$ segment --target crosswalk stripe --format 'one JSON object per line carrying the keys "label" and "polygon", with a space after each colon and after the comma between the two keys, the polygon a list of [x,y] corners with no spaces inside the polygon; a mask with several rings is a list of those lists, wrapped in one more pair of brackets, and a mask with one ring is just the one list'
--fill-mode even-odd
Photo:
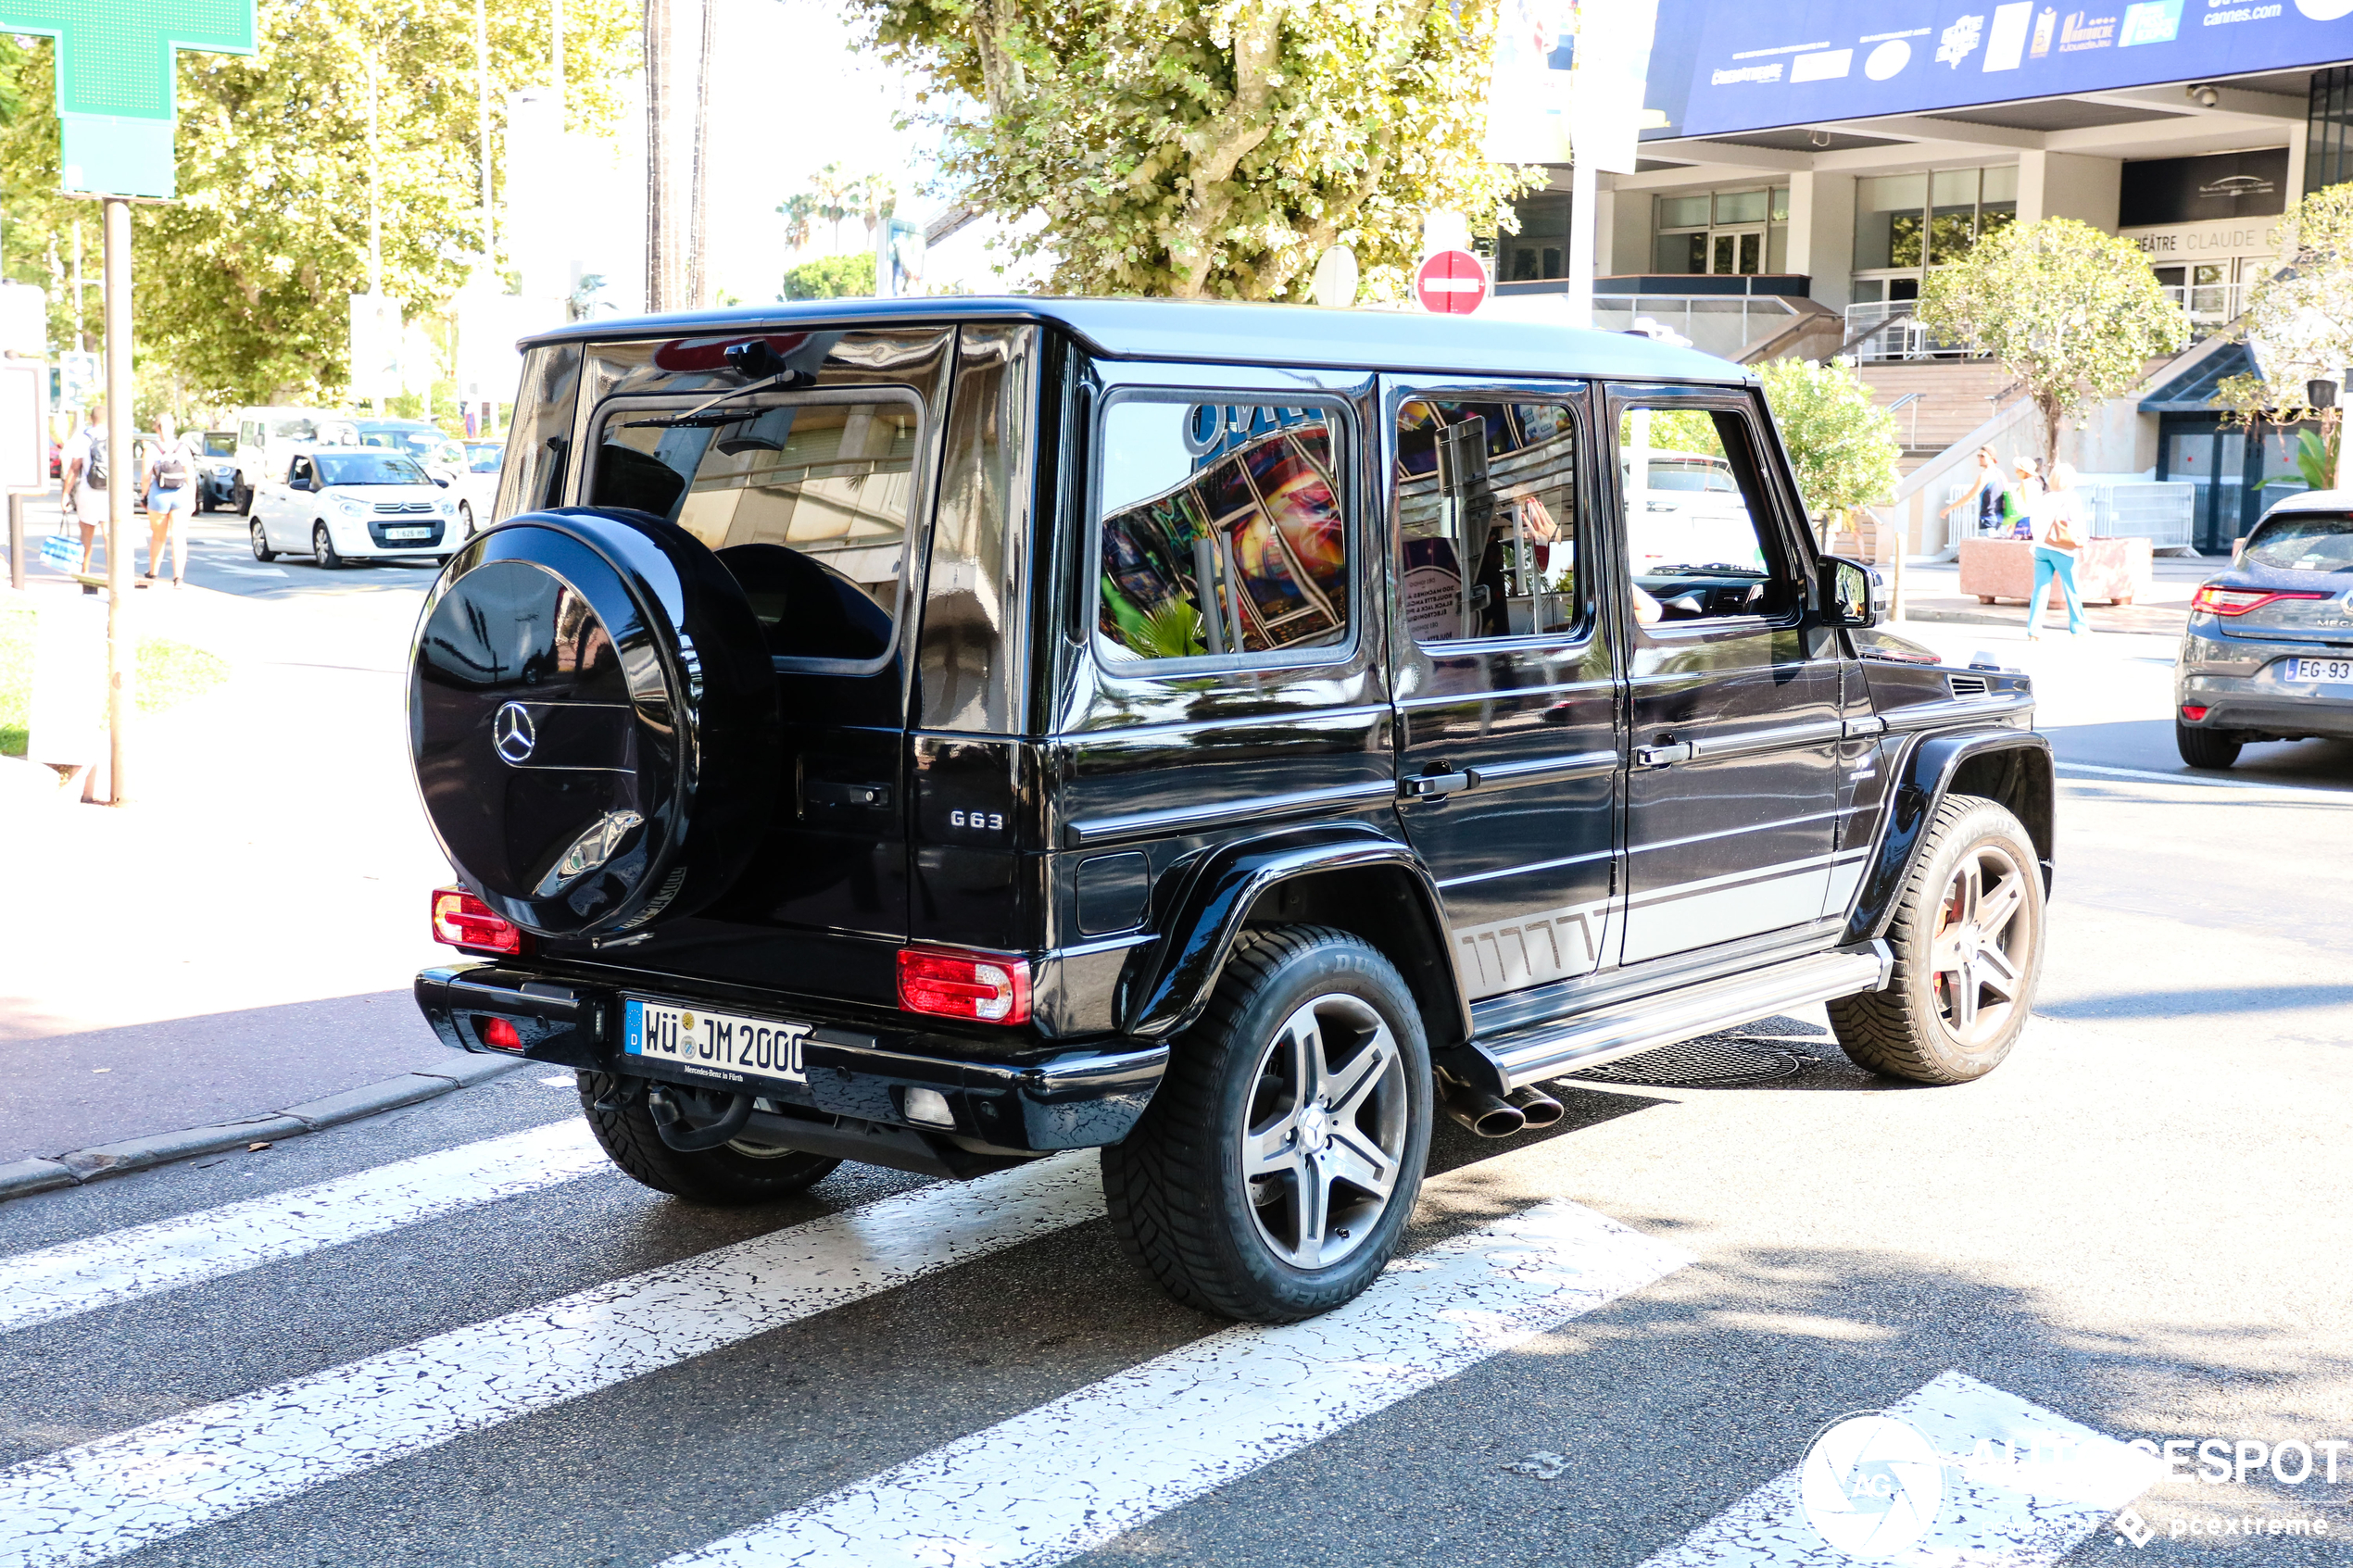
{"label": "crosswalk stripe", "polygon": [[1692,1261],[1683,1251],[1565,1200],[1554,1200],[1394,1264],[1362,1298],[1323,1317],[1277,1327],[1237,1326],[1156,1359],[672,1561],[664,1568],[928,1568],[1049,1564],[1063,1562],[1672,1272]]}
{"label": "crosswalk stripe", "polygon": [[313,1375],[195,1410],[0,1472],[0,1568],[94,1562],[394,1461],[472,1432],[615,1385],[1100,1215],[1101,1185],[1091,1156],[1072,1152],[982,1178],[902,1193]]}
{"label": "crosswalk stripe", "polygon": [[574,1118],[440,1151],[338,1178],[119,1231],[101,1234],[0,1260],[0,1332],[19,1329],[229,1274],[568,1182],[604,1167],[607,1162],[585,1120]]}
{"label": "crosswalk stripe", "polygon": [[[1874,1549],[1859,1554],[1917,1563],[1987,1563],[2007,1568],[2037,1568],[2058,1562],[2159,1477],[2160,1466],[2155,1457],[1957,1372],[1948,1371],[1884,1411],[1911,1424],[1943,1462],[1943,1496],[1926,1533],[1894,1554]],[[1833,1548],[1808,1520],[1801,1496],[1804,1464],[1778,1476],[1638,1568],[1839,1568],[1856,1561]]]}

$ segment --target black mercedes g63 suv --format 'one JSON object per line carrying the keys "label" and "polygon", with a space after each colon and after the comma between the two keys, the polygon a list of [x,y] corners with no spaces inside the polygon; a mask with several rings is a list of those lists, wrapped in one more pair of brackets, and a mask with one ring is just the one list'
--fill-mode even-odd
{"label": "black mercedes g63 suv", "polygon": [[1418,1190],[1433,1114],[1501,1136],[1561,1113],[1541,1084],[1596,1063],[1818,1000],[1857,1062],[1929,1084],[1982,1075],[2012,1048],[2035,987],[2052,850],[2052,768],[2022,675],[1948,669],[1880,632],[1872,571],[1818,553],[1780,441],[1750,371],[1637,336],[1379,312],[1158,302],[906,299],[584,323],[530,340],[494,527],[464,546],[431,592],[416,638],[409,720],[422,803],[463,884],[435,894],[436,934],[481,961],[425,971],[415,994],[446,1043],[575,1067],[584,1109],[615,1163],[649,1185],[698,1203],[756,1203],[807,1186],[847,1159],[963,1178],[1055,1150],[1099,1147],[1109,1212],[1125,1246],[1177,1298],[1238,1319],[1293,1320],[1349,1299],[1389,1259]]}

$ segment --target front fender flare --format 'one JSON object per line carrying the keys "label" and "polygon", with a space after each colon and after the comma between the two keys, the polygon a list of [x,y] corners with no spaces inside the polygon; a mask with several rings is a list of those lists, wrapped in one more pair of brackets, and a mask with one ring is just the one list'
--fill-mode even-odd
{"label": "front fender flare", "polygon": [[[1949,791],[1954,775],[1971,759],[2002,752],[2018,752],[2021,762],[2035,773],[2045,802],[2052,797],[2054,771],[2050,742],[2039,731],[2005,729],[1929,734],[1919,739],[1906,750],[1848,922],[1844,940],[1857,942],[1883,937],[1930,824]],[[2049,892],[2052,872],[2048,821],[2045,821],[2041,850],[2045,893]]]}
{"label": "front fender flare", "polygon": [[[1203,1010],[1254,905],[1268,891],[1288,881],[1318,873],[1378,868],[1401,872],[1413,888],[1437,952],[1449,953],[1442,903],[1433,880],[1409,847],[1366,827],[1333,827],[1244,840],[1213,848],[1199,858],[1174,903],[1161,941],[1140,951],[1123,991],[1123,1033],[1143,1038],[1167,1038],[1190,1026]],[[1469,1036],[1469,1020],[1457,985],[1453,991],[1463,1039]]]}

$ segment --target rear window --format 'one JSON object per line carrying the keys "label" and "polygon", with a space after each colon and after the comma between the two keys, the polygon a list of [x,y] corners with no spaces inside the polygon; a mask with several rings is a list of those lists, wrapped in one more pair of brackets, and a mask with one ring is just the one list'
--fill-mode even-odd
{"label": "rear window", "polygon": [[2353,571],[2353,514],[2298,513],[2275,516],[2262,522],[2251,535],[2242,556],[2245,561],[2277,570],[2334,573]]}
{"label": "rear window", "polygon": [[[887,653],[897,616],[922,433],[923,409],[912,394],[876,388],[862,395],[756,395],[698,410],[707,398],[621,401],[608,407],[598,433],[588,505],[636,508],[673,521],[716,552],[745,586],[779,657],[864,661]],[[808,596],[789,621],[784,608],[797,594]],[[824,614],[808,613],[812,603],[827,605]]]}
{"label": "rear window", "polygon": [[236,438],[233,433],[214,432],[206,433],[203,439],[203,452],[208,457],[232,457],[235,453]]}

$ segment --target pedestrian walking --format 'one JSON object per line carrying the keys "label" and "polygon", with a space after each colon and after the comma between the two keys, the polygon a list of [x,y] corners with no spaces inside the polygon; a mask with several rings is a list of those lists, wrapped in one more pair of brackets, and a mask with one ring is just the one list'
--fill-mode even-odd
{"label": "pedestrian walking", "polygon": [[2007,536],[2022,539],[2032,537],[2030,518],[2034,503],[2046,493],[2047,487],[2035,459],[2030,457],[2020,457],[2014,465],[2014,477],[2011,488],[2012,505],[2007,514],[2010,524]]}
{"label": "pedestrian walking", "polygon": [[195,508],[196,458],[191,444],[179,437],[172,416],[166,412],[156,419],[156,440],[149,454],[145,476],[150,539],[145,582],[156,582],[167,546],[171,556],[174,588],[185,586],[185,521]]}
{"label": "pedestrian walking", "polygon": [[2039,625],[2052,582],[2058,582],[2068,611],[2070,635],[2082,635],[2088,629],[2082,614],[2081,592],[2076,580],[2077,553],[2087,527],[2072,467],[2064,463],[2054,463],[2048,487],[2029,505],[2028,520],[2033,542],[2034,585],[2028,614],[2027,639],[2039,641]]}
{"label": "pedestrian walking", "polygon": [[1982,445],[1976,451],[1977,470],[1969,485],[1944,507],[1940,516],[1948,519],[1954,512],[1964,510],[1974,519],[1977,534],[1985,538],[2007,532],[2014,508],[2009,485],[2003,473],[2000,459],[1991,445]]}
{"label": "pedestrian walking", "polygon": [[[60,451],[63,508],[79,524],[82,575],[91,575],[98,531],[107,523],[109,466],[103,397],[94,398],[85,412],[85,424],[71,434]],[[94,585],[84,583],[84,594],[96,594]]]}

